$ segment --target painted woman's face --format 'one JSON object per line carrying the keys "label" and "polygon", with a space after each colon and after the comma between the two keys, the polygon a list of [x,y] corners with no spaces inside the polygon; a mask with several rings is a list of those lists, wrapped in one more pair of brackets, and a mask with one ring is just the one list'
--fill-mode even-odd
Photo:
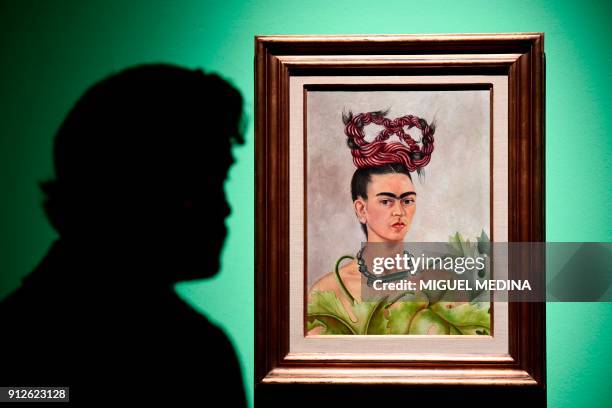
{"label": "painted woman's face", "polygon": [[378,175],[371,175],[371,181],[367,187],[367,200],[360,198],[354,201],[354,207],[360,222],[366,223],[369,242],[385,242],[402,241],[409,230],[416,208],[416,195],[412,181],[407,175],[399,173],[389,173]]}

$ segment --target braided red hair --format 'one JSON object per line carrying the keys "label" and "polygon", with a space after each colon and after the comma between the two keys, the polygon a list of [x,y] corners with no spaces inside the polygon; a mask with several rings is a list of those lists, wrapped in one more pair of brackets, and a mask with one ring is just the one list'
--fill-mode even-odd
{"label": "braided red hair", "polygon": [[[350,113],[342,116],[345,124],[345,133],[348,138],[347,142],[350,148],[355,166],[359,168],[374,167],[394,163],[401,163],[411,172],[421,169],[429,163],[434,147],[434,138],[435,126],[418,117],[411,115],[403,116],[392,120],[385,117],[387,112],[375,112],[361,113],[355,116]],[[372,142],[365,141],[364,127],[371,123],[385,127]],[[416,126],[422,133],[421,146],[403,129],[406,125],[409,129]],[[402,142],[387,142],[388,138],[395,134]]]}

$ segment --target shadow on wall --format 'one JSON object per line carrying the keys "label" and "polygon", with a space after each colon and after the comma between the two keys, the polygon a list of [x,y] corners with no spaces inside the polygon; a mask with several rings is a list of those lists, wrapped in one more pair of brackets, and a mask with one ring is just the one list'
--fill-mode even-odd
{"label": "shadow on wall", "polygon": [[4,354],[0,371],[0,384],[19,386],[70,386],[71,401],[208,401],[214,393],[231,407],[247,405],[239,365],[234,349],[224,333],[174,295],[173,285],[176,281],[205,278],[218,273],[219,257],[226,235],[225,218],[231,213],[222,186],[232,162],[231,145],[242,144],[242,95],[220,77],[169,65],[144,65],[122,71],[92,86],[73,108],[56,134],[54,149],[55,179],[41,184],[46,196],[45,209],[49,220],[60,236],[37,268],[23,282],[22,286],[0,304],[0,320],[4,327],[0,342]]}

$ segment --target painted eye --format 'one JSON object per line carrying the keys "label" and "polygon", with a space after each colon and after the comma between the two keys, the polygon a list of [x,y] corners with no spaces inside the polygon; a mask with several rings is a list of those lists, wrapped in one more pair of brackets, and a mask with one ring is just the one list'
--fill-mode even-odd
{"label": "painted eye", "polygon": [[414,199],[413,199],[406,199],[403,201],[404,205],[410,205],[416,202],[415,201]]}

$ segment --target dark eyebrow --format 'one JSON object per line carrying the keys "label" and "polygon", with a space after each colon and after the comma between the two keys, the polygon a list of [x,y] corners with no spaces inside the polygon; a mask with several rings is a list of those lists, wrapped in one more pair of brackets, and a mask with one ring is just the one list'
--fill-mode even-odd
{"label": "dark eyebrow", "polygon": [[[387,196],[396,199],[398,198],[395,194],[388,192],[382,192],[375,195],[378,196]],[[416,195],[416,192],[410,191],[409,192],[405,192],[400,195],[399,197],[400,199],[405,197],[409,195]]]}

